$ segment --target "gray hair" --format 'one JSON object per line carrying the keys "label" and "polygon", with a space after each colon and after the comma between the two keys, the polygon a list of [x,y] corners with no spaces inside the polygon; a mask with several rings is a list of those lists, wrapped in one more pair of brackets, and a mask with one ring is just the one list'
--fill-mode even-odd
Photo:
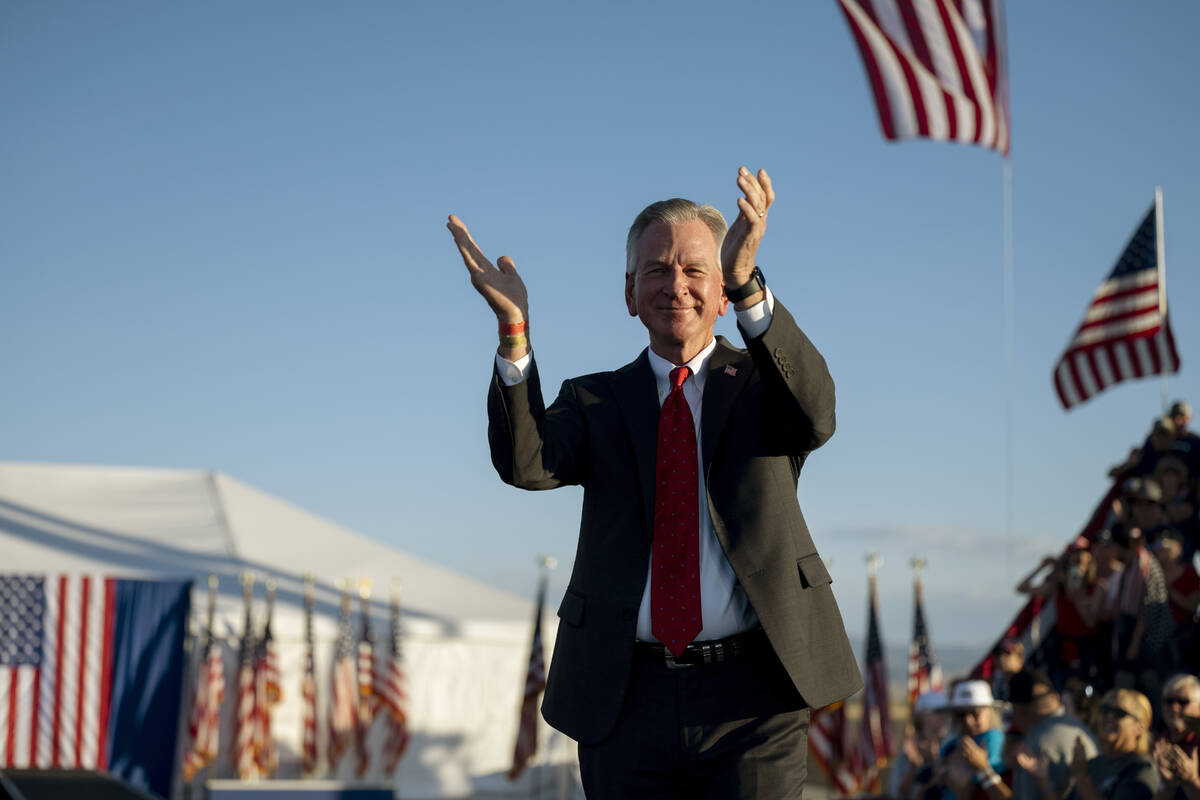
{"label": "gray hair", "polygon": [[1193,675],[1186,673],[1179,673],[1168,679],[1161,691],[1162,696],[1166,696],[1171,692],[1177,689],[1183,688],[1193,700],[1200,699],[1200,679]]}
{"label": "gray hair", "polygon": [[632,224],[627,235],[626,250],[627,261],[626,274],[633,274],[636,268],[637,251],[641,236],[650,225],[657,222],[673,225],[699,220],[709,227],[719,250],[727,229],[726,221],[720,211],[710,204],[700,205],[692,201],[680,198],[654,202],[641,211]]}

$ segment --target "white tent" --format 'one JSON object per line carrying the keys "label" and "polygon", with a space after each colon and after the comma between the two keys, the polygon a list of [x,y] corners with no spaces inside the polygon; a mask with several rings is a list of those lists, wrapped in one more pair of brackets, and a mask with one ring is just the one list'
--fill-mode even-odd
{"label": "white tent", "polygon": [[[330,666],[339,610],[338,579],[370,578],[374,586],[371,624],[378,642],[387,642],[388,587],[398,578],[402,586],[405,672],[407,676],[412,744],[391,781],[405,798],[574,795],[573,747],[542,723],[539,760],[547,765],[510,784],[504,776],[511,763],[520,697],[528,664],[533,604],[355,533],[217,472],[30,464],[0,462],[0,571],[44,573],[80,572],[127,577],[193,577],[193,621],[200,624],[206,605],[206,575],[220,577],[215,630],[223,641],[230,690],[245,611],[238,576],[248,570],[257,576],[254,611],[255,627],[260,629],[265,611],[263,581],[270,578],[278,585],[273,631],[278,642],[284,697],[271,726],[280,748],[280,778],[299,775],[300,710],[299,689],[303,659],[303,575],[316,576],[315,627],[320,738],[324,752]],[[228,745],[233,703],[227,690],[222,731],[222,756],[207,777],[231,777]],[[384,732],[376,724],[369,744],[373,762],[365,780],[384,782],[378,760]],[[555,616],[549,608],[543,619],[546,648],[553,642]],[[347,756],[333,777],[350,779],[354,758]],[[359,625],[356,598],[354,626]]]}

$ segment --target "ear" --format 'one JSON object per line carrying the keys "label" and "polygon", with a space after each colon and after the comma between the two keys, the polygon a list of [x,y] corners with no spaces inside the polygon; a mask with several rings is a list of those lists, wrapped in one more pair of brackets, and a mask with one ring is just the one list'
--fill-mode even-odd
{"label": "ear", "polygon": [[626,273],[625,280],[625,298],[629,315],[635,317],[638,315],[634,290],[635,290],[635,273]]}
{"label": "ear", "polygon": [[723,285],[722,283],[721,294],[717,310],[718,316],[725,316],[727,313],[730,305],[729,300],[725,293],[724,283]]}

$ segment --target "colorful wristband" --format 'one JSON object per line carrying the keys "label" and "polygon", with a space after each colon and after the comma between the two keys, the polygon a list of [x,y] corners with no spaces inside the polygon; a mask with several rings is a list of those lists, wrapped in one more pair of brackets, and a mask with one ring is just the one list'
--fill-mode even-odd
{"label": "colorful wristband", "polygon": [[522,320],[520,323],[510,324],[500,323],[499,330],[500,335],[515,335],[527,333],[529,329],[528,320]]}
{"label": "colorful wristband", "polygon": [[515,334],[516,335],[502,334],[499,336],[500,344],[505,347],[513,349],[519,348],[528,345],[528,337],[525,333]]}

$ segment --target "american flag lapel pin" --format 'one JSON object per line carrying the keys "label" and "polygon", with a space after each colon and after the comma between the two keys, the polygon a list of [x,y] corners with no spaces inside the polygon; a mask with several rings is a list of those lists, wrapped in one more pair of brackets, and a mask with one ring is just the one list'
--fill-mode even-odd
{"label": "american flag lapel pin", "polygon": [[726,365],[724,368],[724,374],[731,376],[736,376],[737,372],[736,368],[730,365]]}

